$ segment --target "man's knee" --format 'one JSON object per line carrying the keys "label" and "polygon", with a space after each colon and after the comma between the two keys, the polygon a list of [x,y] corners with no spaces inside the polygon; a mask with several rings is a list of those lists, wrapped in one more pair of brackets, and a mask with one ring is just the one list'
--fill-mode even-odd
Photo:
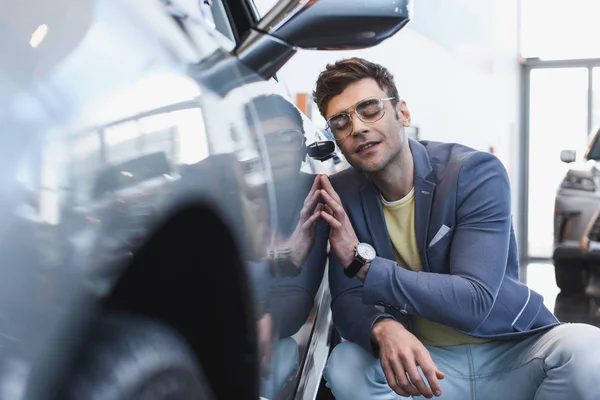
{"label": "man's knee", "polygon": [[367,394],[368,390],[367,372],[373,365],[376,361],[374,357],[357,344],[348,341],[339,344],[333,350],[328,360],[325,368],[324,375],[327,385],[332,391],[335,396],[340,399],[354,398],[361,393]]}
{"label": "man's knee", "polygon": [[559,326],[553,329],[553,333],[557,335],[557,352],[550,356],[552,358],[546,361],[552,364],[563,364],[571,361],[572,366],[586,370],[592,367],[600,367],[600,333],[600,329],[594,326],[585,324],[574,323]]}
{"label": "man's knee", "polygon": [[275,353],[277,365],[277,379],[287,381],[298,367],[299,361],[298,346],[296,341],[292,337],[288,337],[280,340],[277,344]]}

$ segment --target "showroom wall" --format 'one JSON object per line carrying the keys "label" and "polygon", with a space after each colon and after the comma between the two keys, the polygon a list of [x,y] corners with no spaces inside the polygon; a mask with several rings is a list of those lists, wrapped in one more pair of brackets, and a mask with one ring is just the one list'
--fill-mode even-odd
{"label": "showroom wall", "polygon": [[[516,222],[518,216],[519,176],[519,74],[518,51],[519,23],[518,0],[419,0],[414,6],[414,19],[405,29],[375,48],[355,51],[329,52],[300,51],[283,69],[279,75],[280,81],[286,85],[291,96],[312,91],[319,72],[329,63],[341,58],[360,56],[385,65],[394,74],[400,95],[407,103],[412,115],[413,125],[419,128],[419,138],[424,139],[459,142],[481,150],[492,151],[503,161],[509,171],[513,194],[513,213]],[[314,106],[311,118],[322,126],[324,121]]]}

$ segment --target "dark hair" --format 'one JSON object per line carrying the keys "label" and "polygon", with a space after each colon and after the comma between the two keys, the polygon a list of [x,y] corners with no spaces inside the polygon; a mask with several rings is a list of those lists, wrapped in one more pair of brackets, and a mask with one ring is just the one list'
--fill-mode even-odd
{"label": "dark hair", "polygon": [[[303,119],[299,110],[291,103],[280,95],[274,94],[267,95],[261,95],[254,98],[244,105],[244,110],[245,118],[248,125],[253,125],[269,119],[278,118],[290,118],[297,124],[299,129],[304,133],[303,124]],[[254,112],[250,111],[254,108]]]}
{"label": "dark hair", "polygon": [[384,67],[361,58],[354,57],[352,58],[339,60],[333,64],[328,64],[325,70],[321,72],[317,80],[316,87],[313,93],[313,99],[317,105],[321,115],[325,118],[327,103],[334,97],[342,93],[350,84],[366,78],[371,78],[375,80],[380,88],[386,92],[388,96],[397,99],[392,102],[396,106],[399,96],[394,80],[393,75]]}

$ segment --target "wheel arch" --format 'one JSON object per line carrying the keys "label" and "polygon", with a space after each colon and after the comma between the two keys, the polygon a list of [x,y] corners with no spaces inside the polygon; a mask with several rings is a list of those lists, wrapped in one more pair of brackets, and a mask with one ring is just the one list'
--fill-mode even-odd
{"label": "wheel arch", "polygon": [[248,279],[234,237],[210,204],[199,202],[189,202],[173,212],[149,238],[136,254],[102,306],[107,311],[125,311],[158,319],[176,329],[193,349],[217,398],[258,398],[258,364],[256,333],[253,318],[254,313]]}

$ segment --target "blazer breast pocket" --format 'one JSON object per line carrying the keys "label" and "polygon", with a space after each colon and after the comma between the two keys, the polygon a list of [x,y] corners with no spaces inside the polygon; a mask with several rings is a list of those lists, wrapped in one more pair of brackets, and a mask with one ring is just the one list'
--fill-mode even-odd
{"label": "blazer breast pocket", "polygon": [[442,224],[442,226],[430,241],[426,251],[427,257],[430,264],[436,264],[442,262],[447,259],[449,249],[449,245],[451,241],[453,234],[453,228]]}

